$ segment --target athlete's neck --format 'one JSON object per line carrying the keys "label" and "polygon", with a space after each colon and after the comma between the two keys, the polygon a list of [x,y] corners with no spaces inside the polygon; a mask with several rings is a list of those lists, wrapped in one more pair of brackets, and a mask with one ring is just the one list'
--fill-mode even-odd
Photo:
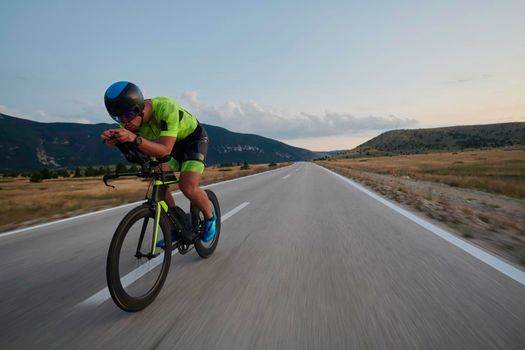
{"label": "athlete's neck", "polygon": [[143,102],[145,103],[143,112],[144,116],[144,123],[148,123],[151,119],[153,115],[153,108],[152,101],[149,99],[148,99]]}

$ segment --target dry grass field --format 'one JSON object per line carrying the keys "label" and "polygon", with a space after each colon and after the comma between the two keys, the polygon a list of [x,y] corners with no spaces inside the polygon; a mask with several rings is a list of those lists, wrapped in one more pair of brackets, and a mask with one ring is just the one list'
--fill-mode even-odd
{"label": "dry grass field", "polygon": [[342,159],[332,160],[338,165],[362,171],[397,176],[407,176],[415,179],[442,183],[456,187],[476,189],[491,193],[501,194],[517,198],[525,198],[525,150],[506,150],[499,149],[493,150],[412,155],[387,157],[350,159]]}
{"label": "dry grass field", "polygon": [[[115,180],[111,182],[116,188],[106,187],[102,181],[102,177],[80,178],[62,178],[46,180],[39,183],[31,183],[28,178],[0,178],[0,232],[44,222],[110,207],[143,199],[147,190],[149,183],[139,179],[132,178]],[[287,165],[284,163],[271,167],[267,164],[253,165],[247,170],[240,170],[239,166],[228,168],[211,167],[206,169],[201,184],[203,185],[217,182],[270,170]],[[173,190],[177,190],[177,186],[172,186]]]}
{"label": "dry grass field", "polygon": [[497,254],[517,263],[525,264],[525,151],[486,150],[482,151],[461,152],[354,159],[334,159],[318,163],[345,176],[349,177],[402,204],[418,211],[440,224],[445,225],[451,230]]}

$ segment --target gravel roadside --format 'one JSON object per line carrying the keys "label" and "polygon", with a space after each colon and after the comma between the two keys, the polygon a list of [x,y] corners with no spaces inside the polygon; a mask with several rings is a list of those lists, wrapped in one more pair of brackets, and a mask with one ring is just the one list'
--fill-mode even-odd
{"label": "gravel roadside", "polygon": [[319,164],[344,176],[348,177],[405,206],[415,209],[437,224],[444,226],[450,231],[516,264],[525,265],[525,200],[516,199],[500,195],[492,194],[474,190],[459,188],[437,183],[416,180],[406,176],[396,176],[371,173],[339,166],[332,163],[320,161]]}

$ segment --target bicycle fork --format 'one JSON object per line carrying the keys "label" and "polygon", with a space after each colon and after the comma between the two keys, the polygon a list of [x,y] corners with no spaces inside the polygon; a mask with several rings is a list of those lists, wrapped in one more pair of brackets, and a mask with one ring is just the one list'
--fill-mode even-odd
{"label": "bicycle fork", "polygon": [[158,236],[158,232],[160,224],[161,211],[168,212],[168,207],[163,197],[161,200],[157,201],[158,196],[157,192],[158,188],[155,185],[152,192],[152,197],[149,201],[150,206],[150,210],[154,210],[154,224],[152,240],[152,247],[151,252],[147,254],[141,253],[141,248],[144,238],[145,234],[148,224],[150,218],[146,217],[142,226],[141,232],[138,243],[135,256],[139,259],[143,257],[150,259],[157,257],[161,253],[155,253],[156,249],[156,245]]}

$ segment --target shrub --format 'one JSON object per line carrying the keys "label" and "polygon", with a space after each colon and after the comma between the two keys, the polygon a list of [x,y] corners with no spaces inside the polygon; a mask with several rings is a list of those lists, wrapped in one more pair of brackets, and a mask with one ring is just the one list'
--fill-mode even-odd
{"label": "shrub", "polygon": [[70,177],[70,175],[67,169],[63,169],[59,170],[57,174],[61,177],[68,178]]}
{"label": "shrub", "polygon": [[46,168],[45,168],[40,171],[41,179],[49,179],[51,178],[51,174],[49,170]]}
{"label": "shrub", "polygon": [[270,167],[274,167],[278,165],[274,162],[270,162],[272,163],[269,163],[268,167],[269,166]]}
{"label": "shrub", "polygon": [[122,163],[118,163],[116,167],[116,173],[124,173],[128,171],[128,168]]}
{"label": "shrub", "polygon": [[483,214],[479,214],[478,217],[479,219],[485,223],[490,223],[491,220],[490,219],[487,215]]}
{"label": "shrub", "polygon": [[250,167],[247,162],[243,162],[245,163],[240,167],[240,170],[246,170],[250,169]]}
{"label": "shrub", "polygon": [[463,233],[463,237],[466,238],[472,238],[474,237],[472,233],[468,231],[466,231]]}
{"label": "shrub", "polygon": [[42,182],[42,177],[40,173],[33,173],[30,178],[30,182],[37,183]]}
{"label": "shrub", "polygon": [[78,166],[75,170],[74,177],[76,178],[81,177],[83,176],[80,168]]}
{"label": "shrub", "polygon": [[85,176],[89,177],[93,176],[97,176],[98,175],[98,171],[92,167],[88,167],[85,172]]}

